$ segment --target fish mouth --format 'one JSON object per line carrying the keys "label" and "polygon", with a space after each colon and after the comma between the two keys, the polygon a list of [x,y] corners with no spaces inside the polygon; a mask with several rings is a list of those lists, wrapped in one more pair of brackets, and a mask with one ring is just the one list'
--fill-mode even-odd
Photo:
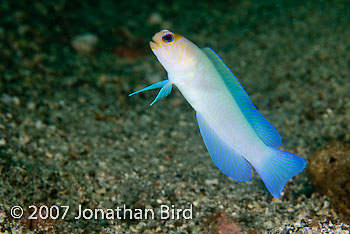
{"label": "fish mouth", "polygon": [[153,50],[157,50],[158,48],[158,44],[152,39],[149,44],[151,49]]}

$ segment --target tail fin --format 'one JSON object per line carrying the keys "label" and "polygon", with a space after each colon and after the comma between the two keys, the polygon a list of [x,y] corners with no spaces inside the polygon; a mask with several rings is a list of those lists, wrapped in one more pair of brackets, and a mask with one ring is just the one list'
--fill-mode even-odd
{"label": "tail fin", "polygon": [[281,196],[281,193],[286,183],[293,177],[301,172],[306,166],[306,161],[296,155],[271,147],[271,154],[266,157],[263,162],[260,163],[260,165],[253,165],[257,172],[260,176],[265,184],[270,193],[276,198]]}

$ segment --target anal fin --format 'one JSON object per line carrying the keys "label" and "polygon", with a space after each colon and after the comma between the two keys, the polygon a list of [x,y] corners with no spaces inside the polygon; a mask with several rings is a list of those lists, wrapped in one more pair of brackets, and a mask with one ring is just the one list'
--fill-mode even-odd
{"label": "anal fin", "polygon": [[246,182],[251,180],[252,172],[251,166],[246,159],[225,143],[215,132],[208,124],[204,118],[197,112],[196,113],[197,120],[201,134],[207,149],[211,157],[215,164],[223,173],[232,178],[238,181],[242,182]]}

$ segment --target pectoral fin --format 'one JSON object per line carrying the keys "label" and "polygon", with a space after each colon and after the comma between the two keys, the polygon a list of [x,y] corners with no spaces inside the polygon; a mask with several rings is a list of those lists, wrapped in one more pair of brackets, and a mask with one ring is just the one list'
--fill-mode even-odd
{"label": "pectoral fin", "polygon": [[155,99],[150,105],[150,106],[152,105],[158,100],[167,96],[171,93],[172,87],[172,83],[169,82],[169,80],[165,80],[158,82],[138,91],[134,92],[128,95],[130,96],[146,91],[155,89],[160,88],[161,88],[158,94]]}
{"label": "pectoral fin", "polygon": [[147,87],[143,89],[137,91],[130,94],[128,95],[130,96],[146,91],[155,89],[163,87],[165,84],[169,82],[169,80],[165,80],[158,82]]}
{"label": "pectoral fin", "polygon": [[172,84],[169,82],[167,82],[161,89],[158,94],[154,100],[150,105],[150,106],[152,105],[158,100],[167,96],[171,93],[172,88]]}

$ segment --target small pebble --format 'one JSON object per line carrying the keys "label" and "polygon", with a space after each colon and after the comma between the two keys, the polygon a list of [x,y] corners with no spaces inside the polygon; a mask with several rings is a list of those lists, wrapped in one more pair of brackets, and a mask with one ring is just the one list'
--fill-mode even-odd
{"label": "small pebble", "polygon": [[154,12],[149,16],[148,21],[148,23],[152,25],[159,24],[161,24],[163,21],[163,19],[159,13],[155,12]]}
{"label": "small pebble", "polygon": [[3,138],[1,138],[0,141],[0,146],[2,146],[6,145],[6,140]]}
{"label": "small pebble", "polygon": [[73,39],[71,43],[72,46],[77,52],[82,53],[89,53],[93,52],[94,49],[98,42],[98,38],[96,35],[89,33],[85,33],[87,34],[82,34],[75,37]]}
{"label": "small pebble", "polygon": [[217,178],[213,179],[209,179],[205,180],[205,184],[208,185],[215,185],[219,183],[219,182]]}

